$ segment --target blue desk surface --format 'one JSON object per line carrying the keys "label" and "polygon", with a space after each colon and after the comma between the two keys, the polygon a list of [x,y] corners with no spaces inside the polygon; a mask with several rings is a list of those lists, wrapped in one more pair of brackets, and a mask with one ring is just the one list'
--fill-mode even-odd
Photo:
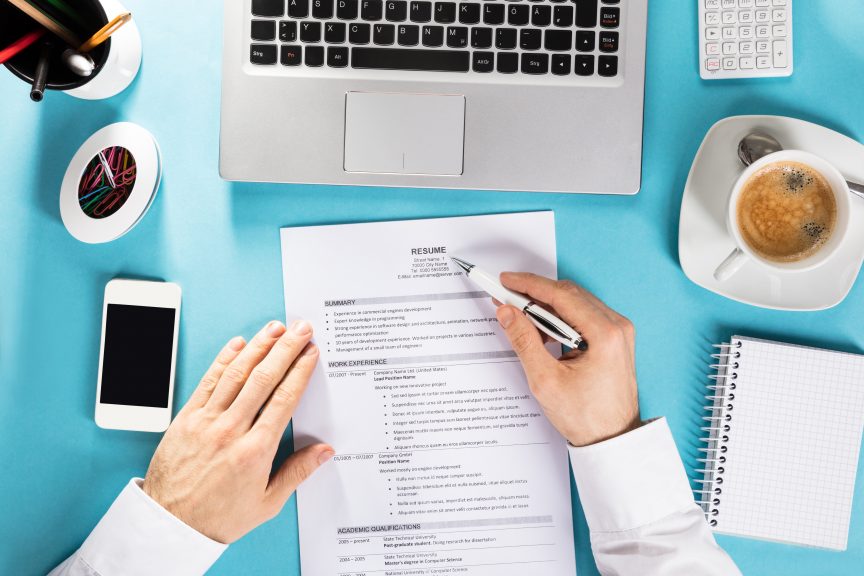
{"label": "blue desk surface", "polygon": [[[130,477],[143,476],[159,435],[100,430],[93,420],[103,286],[114,276],[165,278],[184,287],[175,409],[185,401],[218,348],[234,334],[251,335],[264,321],[284,316],[278,227],[548,209],[556,211],[560,274],[582,282],[635,322],[643,416],[667,415],[688,468],[694,463],[709,345],[737,332],[861,351],[864,347],[864,282],[859,281],[847,299],[833,310],[817,313],[785,313],[758,309],[726,300],[688,282],[677,258],[678,214],[688,168],[704,134],[717,119],[736,114],[783,114],[820,123],[864,140],[864,44],[859,40],[864,4],[855,0],[795,3],[795,75],[788,79],[705,83],[697,70],[696,2],[652,2],[650,12],[642,192],[637,197],[618,197],[309,186],[231,184],[220,180],[217,170],[221,37],[221,3],[128,0],[144,38],[144,64],[138,79],[125,93],[107,101],[87,102],[51,92],[40,106],[29,102],[26,86],[0,69],[0,441],[0,574],[42,574],[77,548]],[[65,168],[78,146],[96,129],[120,119],[137,122],[153,131],[162,148],[166,174],[157,201],[140,225],[120,240],[96,247],[79,243],[66,232],[59,218],[58,191]],[[860,469],[847,552],[837,553],[729,537],[717,538],[747,574],[850,574],[864,565],[864,475]],[[212,569],[213,574],[299,574],[296,510],[293,498],[280,516],[231,547]],[[579,574],[596,574],[582,511],[574,504]]]}

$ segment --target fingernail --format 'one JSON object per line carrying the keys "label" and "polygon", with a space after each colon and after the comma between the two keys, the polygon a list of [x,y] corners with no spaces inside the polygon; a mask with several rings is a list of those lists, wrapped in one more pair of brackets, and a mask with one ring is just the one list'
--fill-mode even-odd
{"label": "fingernail", "polygon": [[319,350],[317,346],[313,344],[309,344],[306,348],[303,353],[303,356],[312,356],[317,354]]}
{"label": "fingernail", "polygon": [[332,458],[336,453],[332,450],[329,449],[324,451],[319,455],[318,460],[319,465],[322,465]]}
{"label": "fingernail", "polygon": [[271,321],[267,327],[267,331],[270,336],[274,338],[278,338],[284,333],[285,329],[284,325],[278,321]]}
{"label": "fingernail", "polygon": [[236,336],[229,341],[228,345],[230,349],[234,351],[238,351],[242,350],[245,345],[245,340],[240,336]]}
{"label": "fingernail", "polygon": [[300,335],[306,335],[311,333],[312,329],[310,324],[304,320],[296,320],[292,325],[292,329],[295,334]]}
{"label": "fingernail", "polygon": [[509,306],[503,306],[497,310],[497,316],[500,323],[506,330],[513,321],[514,319],[514,310]]}

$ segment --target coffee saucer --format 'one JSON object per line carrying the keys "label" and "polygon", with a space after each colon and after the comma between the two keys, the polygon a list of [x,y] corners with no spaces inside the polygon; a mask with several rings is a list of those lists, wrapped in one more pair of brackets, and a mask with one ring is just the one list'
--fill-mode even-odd
{"label": "coffee saucer", "polygon": [[737,116],[724,119],[713,125],[706,135],[695,157],[686,183],[682,202],[679,229],[679,259],[683,270],[689,279],[698,285],[733,300],[765,308],[794,311],[810,311],[830,308],[842,302],[852,288],[864,260],[864,201],[856,197],[850,198],[850,232],[847,240],[834,255],[818,267],[805,272],[777,272],[750,260],[731,278],[723,282],[717,281],[713,275],[715,269],[735,247],[726,225],[727,201],[733,185],[744,168],[737,156],[737,146],[742,137],[752,132],[762,132],[772,135],[787,149],[798,149],[818,155],[835,165],[847,179],[864,183],[864,145],[828,128],[797,119],[777,116]]}

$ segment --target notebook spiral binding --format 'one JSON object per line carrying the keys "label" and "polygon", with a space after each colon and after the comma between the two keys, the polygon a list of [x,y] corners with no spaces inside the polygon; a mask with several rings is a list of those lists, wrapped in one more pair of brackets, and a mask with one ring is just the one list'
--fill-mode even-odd
{"label": "notebook spiral binding", "polygon": [[743,344],[739,339],[731,342],[713,345],[719,351],[711,356],[714,361],[709,367],[716,372],[707,376],[712,382],[706,386],[710,393],[704,397],[708,403],[704,408],[709,414],[701,418],[709,424],[700,428],[706,435],[699,440],[705,447],[699,447],[700,457],[697,461],[703,466],[696,470],[697,475],[701,475],[702,479],[696,479],[701,488],[694,491],[698,497],[697,502],[702,508],[711,527],[718,527],[723,489],[722,485],[730,442],[732,426],[737,374]]}

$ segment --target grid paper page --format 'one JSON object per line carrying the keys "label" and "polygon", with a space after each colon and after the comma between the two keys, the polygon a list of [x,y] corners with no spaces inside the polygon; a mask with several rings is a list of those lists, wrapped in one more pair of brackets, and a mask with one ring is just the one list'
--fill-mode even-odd
{"label": "grid paper page", "polygon": [[822,350],[735,336],[731,348],[741,353],[731,404],[726,460],[723,468],[720,501],[715,532],[780,541],[816,547],[842,550],[846,548],[852,500],[864,419],[864,356]]}

